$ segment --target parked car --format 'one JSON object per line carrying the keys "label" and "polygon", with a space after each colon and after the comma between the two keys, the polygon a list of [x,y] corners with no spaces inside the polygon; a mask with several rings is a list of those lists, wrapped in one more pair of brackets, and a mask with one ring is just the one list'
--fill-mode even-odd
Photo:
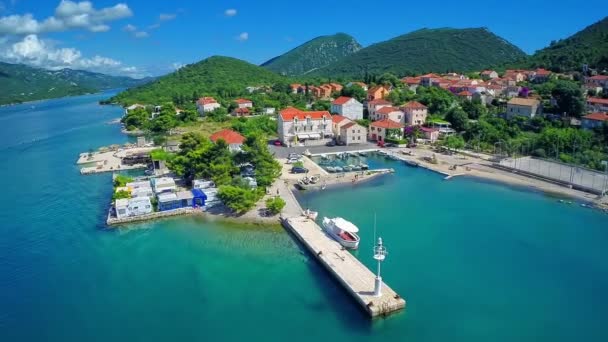
{"label": "parked car", "polygon": [[396,147],[397,145],[393,143],[386,143],[385,142],[384,147]]}
{"label": "parked car", "polygon": [[309,170],[303,167],[294,166],[291,170],[292,173],[308,173]]}
{"label": "parked car", "polygon": [[337,143],[333,140],[332,140],[328,142],[327,141],[326,146],[331,147],[335,146],[336,144]]}
{"label": "parked car", "polygon": [[346,143],[342,141],[338,141],[337,144],[337,145],[341,146],[345,146],[346,144]]}
{"label": "parked car", "polygon": [[283,145],[281,141],[280,140],[276,140],[272,143],[276,146],[281,146]]}
{"label": "parked car", "polygon": [[385,143],[382,141],[378,141],[377,146],[381,147],[385,147]]}

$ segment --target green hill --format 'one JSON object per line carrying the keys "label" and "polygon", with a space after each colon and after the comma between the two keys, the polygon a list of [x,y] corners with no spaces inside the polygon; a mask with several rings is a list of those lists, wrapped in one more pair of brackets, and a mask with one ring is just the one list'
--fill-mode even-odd
{"label": "green hill", "polygon": [[449,28],[440,29],[422,29],[382,42],[369,46],[326,67],[317,70],[309,74],[316,76],[333,77],[362,77],[365,73],[376,74],[390,72],[399,75],[414,74],[432,72],[443,72],[454,71],[464,72],[478,70],[491,66],[516,60],[525,56],[524,52],[512,44],[484,28],[455,29]]}
{"label": "green hill", "polygon": [[583,64],[587,64],[592,68],[596,68],[600,70],[608,69],[608,16],[602,20],[589,26],[568,38],[551,43],[550,46],[538,51],[529,58],[517,65],[523,67],[543,67],[557,72],[568,71],[581,70]]}
{"label": "green hill", "polygon": [[85,94],[107,89],[127,87],[141,84],[149,79],[138,80],[127,77],[119,77],[85,71],[66,69],[55,71],[37,68],[19,64],[13,64],[0,62],[0,104],[8,104]]}
{"label": "green hill", "polygon": [[350,35],[343,33],[339,33],[334,35],[317,37],[295,48],[280,56],[274,58],[260,65],[279,74],[290,76],[298,76],[328,65],[356,52],[361,49],[361,45]]}
{"label": "green hill", "polygon": [[168,75],[162,77],[151,83],[122,92],[107,101],[114,103],[129,104],[138,102],[152,104],[171,101],[177,96],[185,96],[189,98],[196,96],[221,94],[220,95],[240,94],[248,86],[270,85],[286,80],[281,76],[263,68],[238,59],[220,56],[213,56],[197,63],[188,65]]}

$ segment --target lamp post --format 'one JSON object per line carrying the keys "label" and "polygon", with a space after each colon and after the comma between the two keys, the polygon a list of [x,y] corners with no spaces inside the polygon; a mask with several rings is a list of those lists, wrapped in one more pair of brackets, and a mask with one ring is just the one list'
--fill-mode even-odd
{"label": "lamp post", "polygon": [[381,263],[385,260],[387,253],[386,247],[383,244],[382,239],[383,238],[379,237],[376,246],[374,246],[374,258],[377,262],[377,274],[375,278],[374,289],[374,297],[382,297],[382,286],[381,267]]}

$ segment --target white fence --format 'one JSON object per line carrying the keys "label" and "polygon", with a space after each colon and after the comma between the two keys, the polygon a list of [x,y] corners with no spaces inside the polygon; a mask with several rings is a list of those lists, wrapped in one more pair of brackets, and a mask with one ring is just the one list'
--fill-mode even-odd
{"label": "white fence", "polygon": [[522,171],[559,181],[585,188],[594,190],[601,193],[605,192],[608,187],[608,176],[604,173],[580,167],[546,160],[529,157],[524,157],[520,158],[507,158],[500,161],[500,165]]}

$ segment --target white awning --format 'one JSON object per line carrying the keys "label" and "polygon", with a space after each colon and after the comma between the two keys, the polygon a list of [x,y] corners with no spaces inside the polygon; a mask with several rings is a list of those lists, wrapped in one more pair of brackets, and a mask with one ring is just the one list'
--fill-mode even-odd
{"label": "white awning", "polygon": [[314,134],[310,134],[310,138],[313,139],[320,139],[321,137],[321,135],[317,133],[312,133]]}
{"label": "white awning", "polygon": [[307,139],[311,137],[307,134],[299,134],[297,135],[298,139]]}

